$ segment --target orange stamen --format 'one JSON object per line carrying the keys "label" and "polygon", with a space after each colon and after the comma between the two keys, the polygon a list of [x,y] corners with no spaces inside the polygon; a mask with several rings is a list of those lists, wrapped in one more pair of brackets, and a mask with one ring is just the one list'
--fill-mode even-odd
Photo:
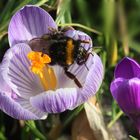
{"label": "orange stamen", "polygon": [[38,75],[43,86],[45,90],[51,90],[56,88],[56,77],[54,72],[52,68],[48,67],[48,65],[45,65],[51,62],[51,58],[46,54],[44,54],[41,52],[33,52],[33,51],[29,53],[28,54],[27,56],[28,58],[31,62],[31,66],[30,68],[32,72]]}
{"label": "orange stamen", "polygon": [[43,54],[42,56],[42,52],[33,52],[33,51],[29,53],[28,54],[27,56],[28,58],[31,62],[31,71],[36,74],[39,74],[42,70],[44,68],[45,64],[47,64],[51,62],[51,58],[46,54]]}

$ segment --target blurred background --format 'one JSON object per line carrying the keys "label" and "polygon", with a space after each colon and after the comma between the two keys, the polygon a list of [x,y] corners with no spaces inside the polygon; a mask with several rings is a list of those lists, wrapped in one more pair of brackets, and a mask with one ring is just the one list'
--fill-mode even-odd
{"label": "blurred background", "polygon": [[[1,111],[0,114],[0,140],[53,140],[57,139],[62,140],[116,140],[128,140],[130,139],[135,140],[134,136],[138,138],[138,135],[133,124],[130,119],[122,113],[115,101],[113,99],[109,90],[110,84],[113,79],[113,75],[114,69],[119,60],[126,56],[129,56],[140,62],[139,57],[140,59],[140,0],[0,0],[0,59],[1,61],[5,52],[9,47],[7,34],[7,30],[9,22],[12,16],[15,12],[26,4],[30,4],[39,6],[49,12],[56,22],[58,26],[62,27],[65,26],[72,26],[76,29],[83,31],[90,35],[93,41],[93,50],[99,54],[103,62],[105,70],[105,75],[103,83],[97,95],[86,104],[79,107],[72,111],[67,111],[63,113],[55,115],[51,113],[47,119],[48,120],[40,121],[28,121],[16,120],[8,116]],[[88,115],[89,110],[92,110],[92,115]],[[92,103],[92,107],[88,105]]]}

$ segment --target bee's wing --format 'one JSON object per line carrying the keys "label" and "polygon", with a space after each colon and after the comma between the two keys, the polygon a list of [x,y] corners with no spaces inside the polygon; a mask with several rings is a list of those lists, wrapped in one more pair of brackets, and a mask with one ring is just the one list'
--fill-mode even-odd
{"label": "bee's wing", "polygon": [[30,40],[28,44],[31,48],[33,51],[41,52],[45,51],[43,52],[49,53],[49,48],[50,44],[49,41],[45,40],[41,38],[35,38],[31,40]]}

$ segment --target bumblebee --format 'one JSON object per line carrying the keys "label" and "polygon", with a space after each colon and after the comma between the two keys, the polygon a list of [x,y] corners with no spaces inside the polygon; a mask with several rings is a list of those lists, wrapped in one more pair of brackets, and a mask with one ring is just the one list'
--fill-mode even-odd
{"label": "bumblebee", "polygon": [[55,64],[62,66],[64,69],[65,74],[76,83],[76,84],[80,89],[82,86],[80,82],[79,82],[75,75],[74,75],[68,71],[69,66],[73,64],[75,61],[78,65],[82,65],[85,64],[88,58],[90,53],[80,44],[83,43],[90,43],[89,41],[83,40],[75,40],[69,37],[65,36],[63,31],[53,31],[52,33],[43,35],[43,36],[39,38],[35,38],[29,41],[29,45],[33,51],[35,51],[42,52],[42,56],[43,54],[47,54],[51,59],[51,63],[50,61],[49,65],[57,65]]}

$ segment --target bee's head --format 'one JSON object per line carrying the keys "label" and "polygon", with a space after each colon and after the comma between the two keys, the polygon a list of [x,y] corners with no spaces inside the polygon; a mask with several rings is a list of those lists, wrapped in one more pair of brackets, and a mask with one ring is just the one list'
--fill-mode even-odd
{"label": "bee's head", "polygon": [[80,65],[86,62],[88,52],[87,51],[84,47],[80,46],[78,50],[76,61],[78,62],[76,63]]}

